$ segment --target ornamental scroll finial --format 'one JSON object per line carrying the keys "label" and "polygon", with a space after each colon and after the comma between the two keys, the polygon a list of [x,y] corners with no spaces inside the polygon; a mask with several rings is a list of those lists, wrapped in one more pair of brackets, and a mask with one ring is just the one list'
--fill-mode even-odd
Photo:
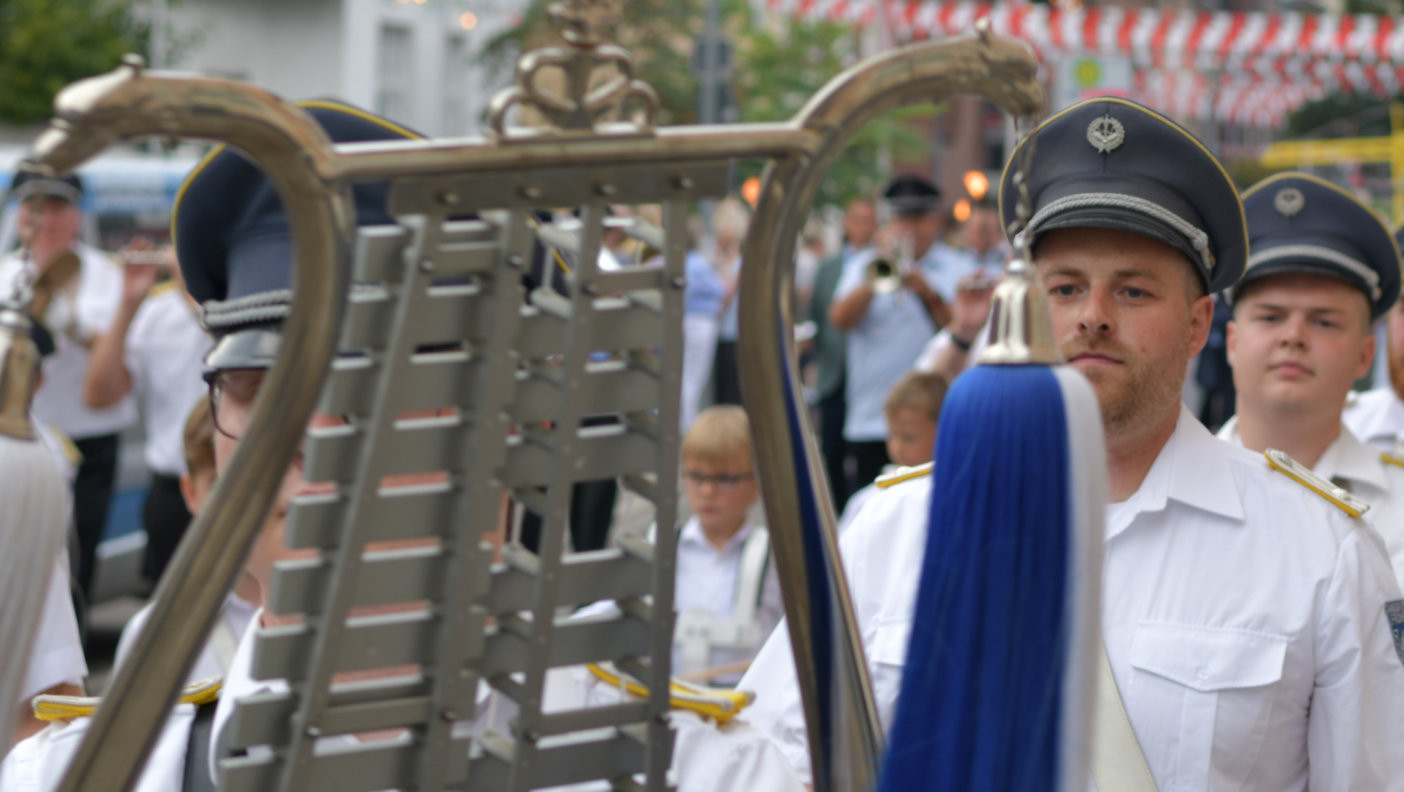
{"label": "ornamental scroll finial", "polygon": [[496,94],[489,107],[490,128],[496,138],[508,137],[506,115],[515,104],[536,111],[556,133],[583,132],[598,134],[605,131],[599,125],[621,119],[626,102],[632,102],[636,109],[627,120],[629,133],[650,132],[659,104],[657,93],[647,83],[635,79],[632,58],[627,50],[605,42],[605,27],[620,17],[621,0],[557,0],[549,6],[548,16],[567,46],[543,48],[523,55],[517,64],[515,85]]}

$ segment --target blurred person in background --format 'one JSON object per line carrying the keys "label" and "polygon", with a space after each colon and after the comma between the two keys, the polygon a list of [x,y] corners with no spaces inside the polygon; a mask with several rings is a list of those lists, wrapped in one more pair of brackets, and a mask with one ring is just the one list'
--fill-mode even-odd
{"label": "blurred person in background", "polygon": [[814,355],[820,421],[820,441],[827,474],[836,510],[841,511],[853,489],[848,470],[849,449],[843,434],[846,409],[847,335],[830,321],[829,313],[846,261],[860,255],[867,255],[877,228],[875,203],[869,198],[861,197],[850,201],[845,210],[843,225],[844,242],[841,251],[820,264],[815,276],[810,301],[803,316],[815,326]]}
{"label": "blurred person in background", "polygon": [[[181,429],[192,408],[205,397],[202,360],[213,342],[199,324],[197,304],[189,297],[169,252],[144,251],[147,259],[165,257],[165,267],[150,261],[124,265],[121,300],[113,325],[95,340],[84,386],[83,399],[90,408],[102,409],[136,393],[142,401],[146,442],[144,457],[152,478],[142,517],[148,537],[142,575],[153,583],[160,579],[191,519],[180,481],[186,471]],[[143,252],[134,248],[123,253],[134,259]],[[172,278],[158,285],[156,281],[164,271]]]}
{"label": "blurred person in background", "polygon": [[[975,269],[970,256],[940,242],[944,221],[939,190],[926,179],[910,174],[893,179],[883,195],[895,213],[895,220],[882,234],[888,241],[877,246],[882,252],[870,251],[847,261],[828,315],[833,326],[848,333],[845,434],[856,463],[856,485],[867,485],[890,462],[886,450],[887,429],[882,407],[889,391],[913,366],[926,344],[951,318],[951,304],[961,280]],[[874,262],[879,255],[887,261],[887,274],[882,274]]]}
{"label": "blurred person in background", "polygon": [[727,287],[711,260],[694,242],[699,235],[694,234],[685,262],[686,285],[684,291],[683,362],[680,414],[680,431],[686,432],[700,411],[705,390],[712,371],[716,355],[719,324]]}
{"label": "blurred person in background", "polygon": [[[888,425],[887,452],[897,470],[884,470],[885,474],[900,478],[906,468],[918,467],[932,461],[940,412],[948,386],[946,379],[939,374],[913,371],[902,378],[889,394],[884,406],[884,416]],[[854,519],[866,503],[879,489],[880,483],[871,483],[854,493],[842,513],[838,528],[840,535]],[[884,486],[887,482],[886,476],[879,480]]]}
{"label": "blurred person in background", "polygon": [[728,198],[718,203],[713,216],[714,243],[712,261],[725,287],[724,292],[714,367],[715,404],[741,404],[741,397],[736,346],[739,334],[739,305],[738,292],[740,281],[741,249],[749,224],[749,213],[742,203],[734,198]]}
{"label": "blurred person in background", "polygon": [[21,169],[12,180],[11,197],[19,201],[18,233],[25,250],[12,252],[0,260],[0,290],[9,294],[23,278],[33,276],[34,299],[30,311],[48,327],[55,340],[55,352],[44,361],[44,381],[34,399],[34,417],[69,436],[81,456],[74,485],[74,518],[78,538],[77,581],[85,598],[90,597],[96,550],[100,541],[114,485],[119,449],[119,433],[136,420],[136,408],[130,396],[96,410],[83,401],[83,388],[94,340],[109,328],[117,312],[122,294],[122,272],[106,254],[79,241],[83,184],[76,174],[52,179]]}

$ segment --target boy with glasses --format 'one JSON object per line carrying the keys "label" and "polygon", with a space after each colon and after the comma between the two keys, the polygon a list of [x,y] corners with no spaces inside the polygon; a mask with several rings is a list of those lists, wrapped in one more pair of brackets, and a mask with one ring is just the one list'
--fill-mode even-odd
{"label": "boy with glasses", "polygon": [[748,518],[760,495],[753,464],[749,424],[743,408],[728,404],[703,411],[685,435],[682,446],[684,492],[693,516],[682,526],[678,538],[675,603],[678,616],[674,634],[673,674],[688,675],[706,671],[711,683],[733,683],[784,613],[777,577],[772,573],[767,530]]}

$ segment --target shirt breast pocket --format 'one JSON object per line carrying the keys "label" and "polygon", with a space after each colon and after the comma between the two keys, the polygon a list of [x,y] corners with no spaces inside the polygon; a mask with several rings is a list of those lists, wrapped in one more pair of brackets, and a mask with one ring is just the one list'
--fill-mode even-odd
{"label": "shirt breast pocket", "polygon": [[1132,678],[1126,708],[1162,791],[1236,788],[1245,781],[1258,757],[1283,673],[1288,640],[1285,636],[1240,630],[1165,623],[1141,623],[1136,629],[1131,651]]}

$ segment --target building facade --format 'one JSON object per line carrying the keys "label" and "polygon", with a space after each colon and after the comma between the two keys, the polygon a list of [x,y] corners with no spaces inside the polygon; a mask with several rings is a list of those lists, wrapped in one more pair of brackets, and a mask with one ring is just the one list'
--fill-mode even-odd
{"label": "building facade", "polygon": [[457,136],[479,134],[485,105],[510,75],[493,75],[477,62],[483,47],[492,36],[516,22],[516,4],[507,0],[300,0],[294,4],[281,0],[189,0],[169,7],[170,68],[228,77],[254,83],[289,99],[337,98],[374,111],[431,136]]}

